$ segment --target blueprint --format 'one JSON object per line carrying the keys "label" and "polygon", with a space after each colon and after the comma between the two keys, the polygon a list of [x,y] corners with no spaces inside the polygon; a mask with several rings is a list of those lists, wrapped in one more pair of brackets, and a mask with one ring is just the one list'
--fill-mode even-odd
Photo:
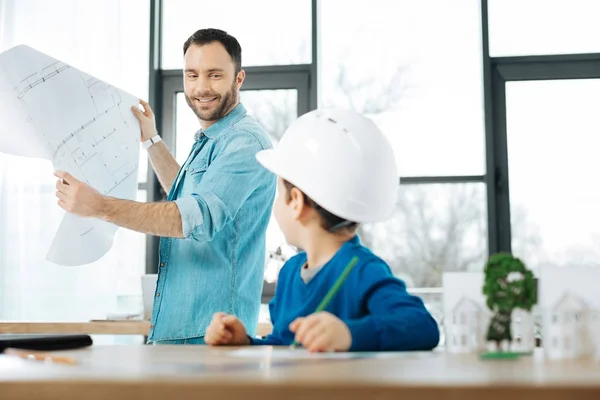
{"label": "blueprint", "polygon": [[[131,107],[140,103],[137,98],[77,69],[27,46],[21,45],[10,49],[0,55],[0,152],[27,157],[43,158],[51,161],[55,170],[64,170],[104,194],[114,197],[133,200],[136,196],[140,133],[139,123],[131,111]],[[95,219],[83,218],[67,213],[59,226],[47,255],[47,260],[57,264],[71,266],[88,264],[99,259],[108,252],[112,245],[117,226]]]}
{"label": "blueprint", "polygon": [[307,349],[299,348],[273,347],[269,346],[248,346],[248,347],[230,351],[223,352],[226,356],[246,358],[281,359],[304,360],[335,359],[353,359],[376,358],[418,357],[418,354],[406,352],[309,352]]}

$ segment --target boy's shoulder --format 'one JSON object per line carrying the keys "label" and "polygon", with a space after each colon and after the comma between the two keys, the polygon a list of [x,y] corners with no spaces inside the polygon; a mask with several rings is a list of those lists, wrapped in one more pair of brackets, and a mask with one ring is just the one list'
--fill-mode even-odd
{"label": "boy's shoulder", "polygon": [[[394,275],[388,263],[370,249],[359,242],[349,242],[347,260],[351,260],[355,255],[359,259],[358,263],[354,266],[354,276],[365,283],[372,283],[376,281],[391,279],[397,279]],[[345,265],[340,267],[344,268]]]}
{"label": "boy's shoulder", "polygon": [[280,270],[279,275],[288,273],[293,270],[296,270],[302,267],[306,262],[307,258],[306,253],[302,251],[289,258],[284,264]]}
{"label": "boy's shoulder", "polygon": [[346,243],[348,246],[348,251],[350,258],[355,256],[359,258],[359,264],[356,266],[363,265],[379,265],[385,267],[389,269],[387,262],[373,252],[372,250],[365,246],[357,240]]}

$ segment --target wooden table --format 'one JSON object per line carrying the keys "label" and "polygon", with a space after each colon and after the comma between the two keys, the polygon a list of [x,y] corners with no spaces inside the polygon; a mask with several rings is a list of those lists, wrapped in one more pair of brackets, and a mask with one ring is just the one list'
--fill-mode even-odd
{"label": "wooden table", "polygon": [[[103,321],[81,322],[0,322],[0,334],[56,334],[79,333],[99,335],[101,334],[114,335],[141,335],[146,336],[150,327],[150,322],[138,320],[130,320],[128,321]],[[266,336],[272,331],[272,325],[269,323],[259,323],[257,333],[260,336]]]}
{"label": "wooden table", "polygon": [[[283,359],[266,353],[255,358],[233,357],[233,348],[213,348],[205,346],[133,346],[93,346],[87,349],[58,353],[76,358],[79,364],[74,366],[51,364],[14,358],[0,355],[0,399],[70,399],[83,398],[92,400],[171,399],[267,400],[274,399],[348,400],[359,399],[444,400],[505,400],[513,396],[517,399],[540,400],[600,400],[600,362],[595,360],[567,361],[548,361],[537,355],[514,360],[482,361],[474,355],[450,355],[443,352],[413,353],[388,353],[379,358],[347,359]],[[282,349],[262,348],[268,351],[278,351]]]}
{"label": "wooden table", "polygon": [[56,334],[79,333],[98,335],[102,334],[115,335],[147,335],[151,324],[148,321],[134,320],[128,321],[103,321],[81,322],[0,322],[0,334]]}

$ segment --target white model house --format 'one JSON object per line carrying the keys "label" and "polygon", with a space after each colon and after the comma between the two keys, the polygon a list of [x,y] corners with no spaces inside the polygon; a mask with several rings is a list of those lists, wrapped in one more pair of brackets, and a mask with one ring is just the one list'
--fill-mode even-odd
{"label": "white model house", "polygon": [[590,345],[594,354],[596,358],[600,359],[600,310],[595,309],[590,312],[589,323],[589,331],[591,336]]}
{"label": "white model house", "polygon": [[545,322],[544,347],[545,353],[548,358],[557,359],[579,358],[588,355],[592,352],[591,341],[592,337],[590,331],[591,326],[590,315],[590,310],[586,302],[579,297],[569,292],[564,292],[547,314]]}
{"label": "white model house", "polygon": [[485,349],[485,333],[488,319],[486,309],[483,308],[473,300],[467,297],[462,297],[456,304],[451,313],[445,317],[446,341],[446,347],[447,351],[455,353],[461,353],[476,352]]}

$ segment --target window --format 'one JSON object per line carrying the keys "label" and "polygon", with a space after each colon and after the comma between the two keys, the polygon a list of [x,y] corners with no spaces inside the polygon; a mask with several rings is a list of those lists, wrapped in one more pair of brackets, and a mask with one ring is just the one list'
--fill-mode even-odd
{"label": "window", "polygon": [[[252,1],[238,0],[227,0],[216,2],[189,0],[170,0],[163,2],[162,69],[181,69],[183,64],[183,45],[190,35],[202,28],[218,28],[226,31],[238,39],[242,47],[242,63],[244,67],[262,65],[309,64],[311,60],[311,0],[256,0]],[[270,17],[276,14],[276,18]]]}
{"label": "window", "polygon": [[[51,163],[46,160],[27,159],[0,154],[0,276],[0,319],[13,320],[88,320],[94,318],[106,318],[108,313],[141,311],[141,291],[140,278],[145,269],[145,236],[121,228],[115,237],[113,247],[105,257],[91,265],[76,267],[61,267],[45,261],[46,253],[64,213],[56,204],[54,193],[55,182]],[[78,0],[64,0],[57,2],[31,0],[14,2],[0,15],[0,52],[19,44],[26,44],[142,98],[148,95],[148,80],[149,0],[106,0],[99,2],[82,2]],[[146,180],[145,158],[141,155],[140,180]],[[146,191],[140,190],[137,198],[143,202],[146,198]]]}
{"label": "window", "polygon": [[396,214],[391,220],[381,223],[363,225],[360,230],[361,240],[388,263],[395,275],[403,279],[409,288],[426,288],[441,287],[443,271],[481,271],[487,257],[487,235],[486,220],[485,185],[477,183],[461,184],[400,185]]}
{"label": "window", "polygon": [[367,5],[340,0],[321,1],[319,30],[320,40],[320,105],[350,107],[373,118],[390,140],[395,150],[400,176],[481,175],[484,171],[484,129],[482,83],[481,23],[479,0],[466,0],[458,8],[455,3],[442,0],[400,1],[374,0]]}
{"label": "window", "polygon": [[503,56],[579,53],[594,53],[600,51],[600,43],[597,39],[600,35],[600,27],[597,17],[600,13],[600,2],[593,0],[488,0],[489,37],[490,47],[490,55],[494,57]]}
{"label": "window", "polygon": [[597,133],[600,128],[600,116],[597,111],[600,105],[600,79],[566,80],[506,82],[506,95],[507,128],[512,246],[514,252],[529,266],[550,265],[560,266],[579,265],[599,266],[600,255],[600,214],[597,209],[600,199],[600,187],[589,183],[597,180],[596,172],[600,167],[597,151],[600,146],[600,138]]}

